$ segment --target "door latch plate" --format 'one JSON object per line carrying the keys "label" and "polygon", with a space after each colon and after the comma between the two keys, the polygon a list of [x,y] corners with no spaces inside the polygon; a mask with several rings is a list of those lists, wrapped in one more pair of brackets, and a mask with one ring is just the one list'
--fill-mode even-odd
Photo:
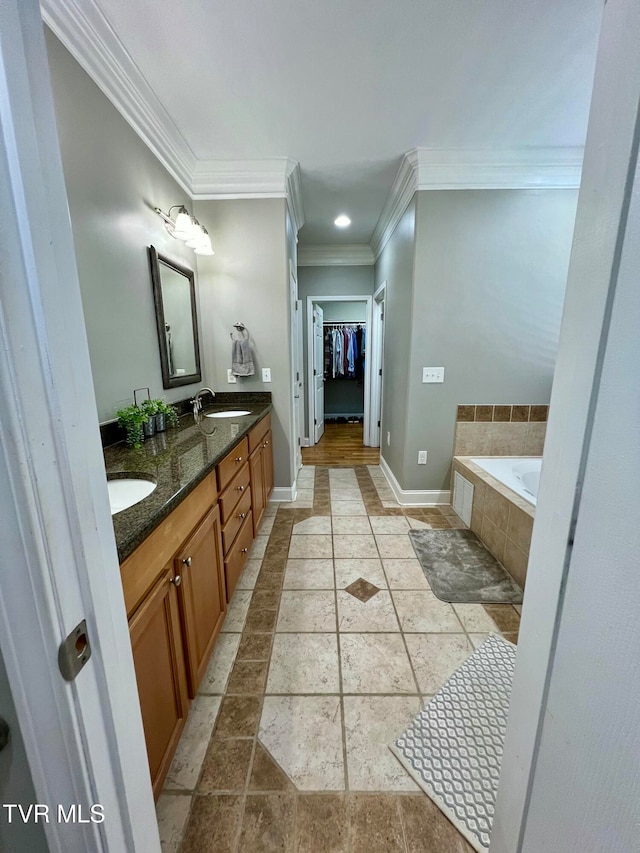
{"label": "door latch plate", "polygon": [[88,635],[86,620],[82,620],[72,631],[62,643],[59,648],[58,657],[59,668],[64,679],[72,682],[91,657],[91,648]]}

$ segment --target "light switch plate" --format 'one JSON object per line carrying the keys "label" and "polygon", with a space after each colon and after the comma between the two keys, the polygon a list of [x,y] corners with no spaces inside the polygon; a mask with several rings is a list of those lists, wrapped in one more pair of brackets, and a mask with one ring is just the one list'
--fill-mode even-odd
{"label": "light switch plate", "polygon": [[427,463],[427,451],[425,450],[420,450],[422,451],[418,451],[418,464],[421,465],[426,465]]}
{"label": "light switch plate", "polygon": [[233,384],[237,383],[237,377],[233,374],[232,369],[227,369],[227,379],[228,383]]}
{"label": "light switch plate", "polygon": [[422,378],[422,383],[444,383],[444,367],[423,367]]}
{"label": "light switch plate", "polygon": [[265,383],[269,383],[272,381],[271,378],[271,372],[270,368],[262,368],[262,381]]}

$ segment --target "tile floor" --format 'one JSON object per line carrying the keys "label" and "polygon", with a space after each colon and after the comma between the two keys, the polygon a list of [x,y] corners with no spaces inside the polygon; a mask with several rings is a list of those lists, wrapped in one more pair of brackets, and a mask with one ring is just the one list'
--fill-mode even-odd
{"label": "tile floor", "polygon": [[448,605],[433,596],[406,534],[413,527],[447,528],[464,526],[450,508],[402,509],[396,502],[379,467],[352,468],[305,467],[300,474],[301,498],[292,504],[270,505],[228,612],[223,629],[186,726],[157,809],[164,853],[361,853],[470,853],[471,847],[407,775],[387,746],[489,632],[499,632],[516,643],[520,610],[508,605]]}

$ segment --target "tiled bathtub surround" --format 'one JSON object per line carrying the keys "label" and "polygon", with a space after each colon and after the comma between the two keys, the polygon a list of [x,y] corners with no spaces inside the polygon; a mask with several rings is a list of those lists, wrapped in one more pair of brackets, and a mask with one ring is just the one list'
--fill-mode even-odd
{"label": "tiled bathtub surround", "polygon": [[454,456],[465,456],[488,455],[495,456],[541,456],[543,451],[548,413],[548,405],[477,405],[458,405],[454,447]]}
{"label": "tiled bathtub surround", "polygon": [[188,735],[158,806],[164,853],[365,853],[473,853],[466,841],[410,779],[387,747],[423,705],[489,632],[499,632],[516,642],[520,614],[512,605],[448,605],[435,599],[414,555],[403,548],[411,527],[448,528],[462,525],[450,509],[388,507],[375,488],[380,468],[303,469],[301,476],[313,493],[312,507],[287,504],[269,508],[270,534],[243,573],[188,725]]}
{"label": "tiled bathtub surround", "polygon": [[466,456],[455,456],[452,469],[474,485],[474,491],[471,521],[471,529],[481,540],[488,549],[505,567],[520,586],[524,588],[535,509],[528,501],[520,497],[498,480],[490,475]]}

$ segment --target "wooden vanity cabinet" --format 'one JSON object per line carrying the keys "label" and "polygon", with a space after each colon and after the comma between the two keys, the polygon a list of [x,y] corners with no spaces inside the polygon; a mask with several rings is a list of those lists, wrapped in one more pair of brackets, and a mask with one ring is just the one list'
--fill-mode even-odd
{"label": "wooden vanity cabinet", "polygon": [[131,640],[151,778],[155,799],[159,796],[187,717],[189,704],[176,581],[173,565],[169,565],[161,574],[157,581],[129,622]]}
{"label": "wooden vanity cabinet", "polygon": [[249,434],[249,464],[251,476],[252,505],[254,536],[257,534],[263,515],[274,485],[272,436],[270,415],[267,416],[257,424]]}
{"label": "wooden vanity cabinet", "polygon": [[226,608],[226,595],[221,544],[221,530],[219,509],[216,505],[204,518],[174,560],[175,573],[182,578],[178,590],[185,645],[189,694],[191,698],[195,698],[225,616]]}

